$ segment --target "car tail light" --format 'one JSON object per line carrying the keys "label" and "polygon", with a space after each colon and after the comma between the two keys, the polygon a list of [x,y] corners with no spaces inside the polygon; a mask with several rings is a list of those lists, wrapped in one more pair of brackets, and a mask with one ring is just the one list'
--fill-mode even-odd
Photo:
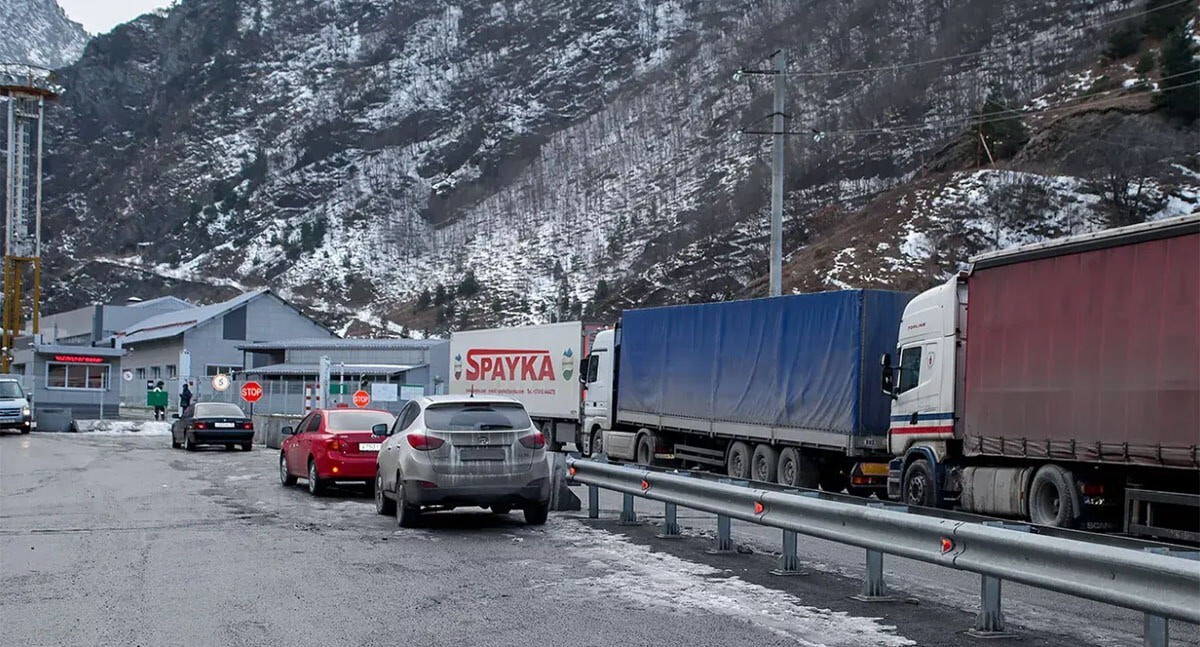
{"label": "car tail light", "polygon": [[199,430],[207,429],[207,423],[201,422],[196,422],[198,423],[194,423],[193,428],[196,429],[201,429]]}
{"label": "car tail light", "polygon": [[519,439],[520,444],[525,447],[531,449],[542,449],[545,445],[545,440],[544,436],[541,432],[536,431]]}
{"label": "car tail light", "polygon": [[442,446],[446,442],[442,439],[428,436],[423,433],[408,434],[406,438],[411,447],[420,451],[428,451],[436,449]]}
{"label": "car tail light", "polygon": [[344,449],[344,445],[340,439],[335,436],[327,441],[327,449],[334,451],[341,451]]}
{"label": "car tail light", "polygon": [[1082,493],[1087,496],[1100,496],[1104,494],[1104,487],[1102,484],[1086,483],[1082,485]]}
{"label": "car tail light", "polygon": [[242,422],[244,423],[240,423],[240,428],[244,430],[254,430],[253,423],[249,422]]}

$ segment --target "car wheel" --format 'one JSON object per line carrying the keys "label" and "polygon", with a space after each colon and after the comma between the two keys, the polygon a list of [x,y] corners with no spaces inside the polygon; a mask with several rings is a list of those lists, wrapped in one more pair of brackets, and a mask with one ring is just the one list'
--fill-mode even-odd
{"label": "car wheel", "polygon": [[387,497],[383,486],[382,475],[377,472],[374,483],[374,497],[377,514],[384,515],[391,515],[395,514],[396,502]]}
{"label": "car wheel", "polygon": [[936,503],[936,484],[932,468],[926,459],[917,459],[911,463],[904,472],[902,487],[902,502],[908,505],[926,507],[934,507]]}
{"label": "car wheel", "polygon": [[523,510],[525,521],[527,525],[544,525],[548,519],[549,505],[548,501],[540,504],[527,506]]}
{"label": "car wheel", "polygon": [[325,484],[319,477],[314,459],[310,458],[308,463],[307,482],[309,493],[314,496],[318,496],[324,493],[325,489]]}
{"label": "car wheel", "polygon": [[281,484],[285,486],[294,486],[298,479],[288,471],[285,455],[281,451],[279,461],[279,471]]}
{"label": "car wheel", "polygon": [[751,465],[751,453],[747,443],[740,441],[736,441],[729,447],[727,458],[727,476],[738,479],[749,479],[751,475],[750,471]]}
{"label": "car wheel", "polygon": [[500,505],[495,505],[491,506],[491,510],[494,514],[501,515],[506,515],[510,513],[512,509],[512,506],[508,504],[502,504]]}
{"label": "car wheel", "polygon": [[176,440],[173,434],[172,433],[171,440],[171,445],[172,449],[178,449],[182,447],[182,444]]}
{"label": "car wheel", "polygon": [[395,512],[398,526],[402,528],[411,528],[415,527],[419,524],[421,513],[420,507],[410,505],[406,502],[404,492],[402,475],[397,472],[395,490],[396,488],[396,501]]}
{"label": "car wheel", "polygon": [[188,451],[196,451],[197,447],[192,438],[186,434],[184,436],[184,449]]}
{"label": "car wheel", "polygon": [[252,451],[253,445],[252,441],[248,443],[243,443],[241,446],[241,451],[247,452]]}

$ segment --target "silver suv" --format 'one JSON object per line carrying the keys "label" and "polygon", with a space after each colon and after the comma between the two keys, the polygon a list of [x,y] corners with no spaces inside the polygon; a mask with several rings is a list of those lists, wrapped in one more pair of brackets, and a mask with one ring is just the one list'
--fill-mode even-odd
{"label": "silver suv", "polygon": [[8,429],[17,430],[22,434],[28,434],[32,428],[32,414],[31,405],[18,379],[7,377],[0,377],[0,429]]}
{"label": "silver suv", "polygon": [[375,484],[375,501],[378,514],[395,514],[401,527],[416,526],[423,511],[452,509],[458,506],[477,506],[490,509],[496,514],[506,514],[515,508],[522,508],[527,524],[539,525],[546,522],[549,506],[549,467],[545,451],[545,438],[534,426],[522,404],[514,399],[494,396],[479,397],[454,395],[423,397],[408,403],[391,426],[378,425],[372,430],[376,435],[387,436],[377,456]]}

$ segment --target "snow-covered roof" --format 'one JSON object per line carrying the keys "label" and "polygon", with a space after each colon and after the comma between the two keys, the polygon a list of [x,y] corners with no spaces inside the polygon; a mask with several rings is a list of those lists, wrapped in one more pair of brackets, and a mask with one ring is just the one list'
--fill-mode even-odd
{"label": "snow-covered roof", "polygon": [[182,309],[195,308],[196,306],[187,301],[169,295],[145,301],[138,301],[125,304],[127,307],[136,308],[141,308],[161,306],[170,306]]}
{"label": "snow-covered roof", "polygon": [[[336,375],[340,373],[357,376],[366,375],[394,375],[427,365],[369,364],[338,364],[332,367],[331,374]],[[243,370],[243,373],[254,375],[301,375],[316,376],[320,371],[319,364],[297,363],[284,363]]]}
{"label": "snow-covered roof", "polygon": [[255,342],[239,346],[239,350],[255,352],[299,350],[386,350],[390,351],[407,350],[426,350],[448,342],[447,340],[387,339],[350,339],[328,338],[310,338],[281,341]]}
{"label": "snow-covered roof", "polygon": [[157,315],[144,320],[117,335],[122,338],[122,345],[127,346],[143,342],[174,337],[201,324],[221,316],[269,292],[269,290],[263,289],[246,293],[224,302]]}

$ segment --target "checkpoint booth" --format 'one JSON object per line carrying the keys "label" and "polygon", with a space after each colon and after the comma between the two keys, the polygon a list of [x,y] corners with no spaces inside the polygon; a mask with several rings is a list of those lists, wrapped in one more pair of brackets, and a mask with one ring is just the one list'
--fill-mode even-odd
{"label": "checkpoint booth", "polygon": [[118,390],[121,357],[125,354],[121,348],[48,344],[35,342],[14,351],[12,374],[21,376],[26,392],[31,395],[35,423],[37,431],[71,431],[77,420],[114,419],[119,415],[120,400]]}

